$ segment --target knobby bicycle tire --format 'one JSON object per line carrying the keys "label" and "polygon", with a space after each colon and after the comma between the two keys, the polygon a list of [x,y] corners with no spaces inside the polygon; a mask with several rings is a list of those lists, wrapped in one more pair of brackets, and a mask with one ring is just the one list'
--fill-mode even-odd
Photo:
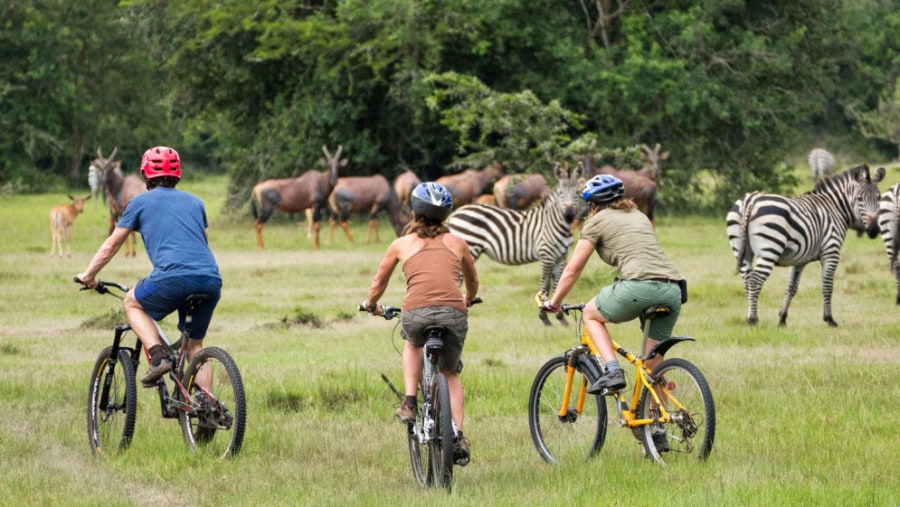
{"label": "knobby bicycle tire", "polygon": [[431,437],[428,443],[429,483],[435,487],[443,487],[449,491],[452,487],[453,467],[453,443],[454,436],[449,389],[446,377],[443,373],[436,373],[434,379],[431,392],[432,396],[434,424]]}
{"label": "knobby bicycle tire", "polygon": [[[651,372],[654,385],[664,386],[666,390],[656,389],[667,411],[673,416],[673,420],[665,424],[652,424],[641,427],[641,437],[645,454],[660,464],[688,459],[705,460],[712,450],[715,433],[715,410],[711,390],[704,376],[694,364],[682,358],[671,358],[663,361]],[[658,410],[649,390],[644,390],[639,401],[638,412],[640,418],[657,418]],[[675,398],[685,408],[679,411],[670,397]],[[670,393],[671,397],[666,396],[666,392]]]}
{"label": "knobby bicycle tire", "polygon": [[87,428],[90,445],[94,454],[108,454],[127,449],[131,442],[135,428],[137,405],[137,392],[134,366],[126,349],[119,349],[116,361],[112,362],[112,345],[101,352],[93,368],[88,396],[87,417]]}
{"label": "knobby bicycle tire", "polygon": [[531,435],[536,448],[542,459],[548,463],[557,464],[573,460],[591,458],[599,452],[605,440],[607,428],[607,408],[603,396],[586,395],[582,414],[576,413],[576,405],[579,389],[583,380],[590,386],[599,376],[599,365],[588,355],[578,355],[572,390],[566,417],[559,416],[567,380],[566,369],[567,356],[563,354],[552,358],[543,365],[534,379],[529,398],[528,409],[528,418]]}
{"label": "knobby bicycle tire", "polygon": [[225,458],[236,455],[240,452],[245,431],[246,417],[246,400],[241,376],[235,362],[227,352],[217,347],[205,347],[198,352],[184,373],[183,383],[196,407],[190,411],[179,410],[179,420],[184,439],[190,448],[220,458]]}
{"label": "knobby bicycle tire", "polygon": [[[407,423],[407,439],[412,473],[418,484],[425,488],[428,484],[426,470],[424,463],[424,450],[421,444],[420,433],[423,426],[423,411],[420,409],[417,415],[415,423]],[[421,408],[426,406],[421,380],[420,379],[418,394],[417,406]]]}

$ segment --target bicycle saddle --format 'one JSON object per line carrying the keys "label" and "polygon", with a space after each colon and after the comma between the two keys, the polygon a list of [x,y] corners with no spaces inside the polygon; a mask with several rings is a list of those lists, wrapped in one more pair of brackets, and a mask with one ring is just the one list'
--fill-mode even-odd
{"label": "bicycle saddle", "polygon": [[204,302],[212,297],[208,294],[196,293],[188,296],[185,300],[185,307],[187,311],[192,313],[194,311]]}
{"label": "bicycle saddle", "polygon": [[641,317],[644,319],[651,320],[657,318],[666,317],[671,313],[672,309],[665,305],[654,305],[644,310]]}

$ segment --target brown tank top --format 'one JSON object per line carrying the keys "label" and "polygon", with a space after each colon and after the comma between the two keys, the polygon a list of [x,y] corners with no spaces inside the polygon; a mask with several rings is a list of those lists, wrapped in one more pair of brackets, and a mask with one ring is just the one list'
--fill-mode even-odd
{"label": "brown tank top", "polygon": [[455,308],[467,313],[460,286],[462,275],[461,262],[457,255],[443,244],[443,235],[435,238],[424,238],[425,246],[405,261],[402,266],[403,272],[407,281],[407,290],[402,303],[402,311],[431,306],[447,306]]}

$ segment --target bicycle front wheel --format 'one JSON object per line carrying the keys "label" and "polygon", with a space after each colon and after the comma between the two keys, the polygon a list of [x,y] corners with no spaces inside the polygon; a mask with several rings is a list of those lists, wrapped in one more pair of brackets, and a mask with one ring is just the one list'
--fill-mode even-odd
{"label": "bicycle front wheel", "polygon": [[[705,460],[712,450],[715,432],[715,412],[712,394],[706,379],[695,365],[681,358],[664,359],[652,372],[652,380],[654,388],[671,420],[666,424],[658,423],[641,426],[641,438],[644,448],[645,454],[661,464],[686,459]],[[639,418],[656,419],[661,412],[650,391],[645,389],[641,395],[638,410]]]}
{"label": "bicycle front wheel", "polygon": [[93,368],[88,396],[87,419],[87,427],[90,445],[94,454],[106,454],[124,450],[130,445],[135,429],[137,403],[135,369],[127,350],[119,349],[117,358],[113,358],[111,345],[102,351]]}
{"label": "bicycle front wheel", "polygon": [[567,407],[562,406],[567,382],[567,355],[561,355],[551,359],[544,364],[533,381],[528,406],[529,425],[533,441],[541,457],[547,462],[553,464],[592,457],[598,453],[604,443],[606,434],[607,408],[603,397],[585,394],[583,402],[579,404],[579,394],[599,377],[598,365],[588,356],[582,355],[577,357],[576,366]]}
{"label": "bicycle front wheel", "polygon": [[245,430],[246,414],[246,404],[243,383],[238,369],[232,358],[222,349],[215,347],[206,347],[197,353],[184,373],[183,384],[190,397],[190,410],[179,410],[179,420],[185,441],[192,449],[204,452],[216,457],[225,458],[238,454],[241,448]]}
{"label": "bicycle front wheel", "polygon": [[428,482],[435,487],[445,487],[448,491],[452,489],[453,460],[453,444],[454,436],[449,389],[446,377],[443,373],[436,373],[431,390],[433,426],[427,448],[429,465],[428,474]]}

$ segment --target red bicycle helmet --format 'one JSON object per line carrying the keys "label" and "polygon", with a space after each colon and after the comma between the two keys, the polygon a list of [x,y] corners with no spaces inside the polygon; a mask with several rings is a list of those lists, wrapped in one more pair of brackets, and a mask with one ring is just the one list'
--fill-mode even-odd
{"label": "red bicycle helmet", "polygon": [[174,149],[164,146],[158,146],[149,149],[143,154],[141,165],[141,170],[146,181],[158,177],[169,176],[181,179],[181,166],[179,154]]}

